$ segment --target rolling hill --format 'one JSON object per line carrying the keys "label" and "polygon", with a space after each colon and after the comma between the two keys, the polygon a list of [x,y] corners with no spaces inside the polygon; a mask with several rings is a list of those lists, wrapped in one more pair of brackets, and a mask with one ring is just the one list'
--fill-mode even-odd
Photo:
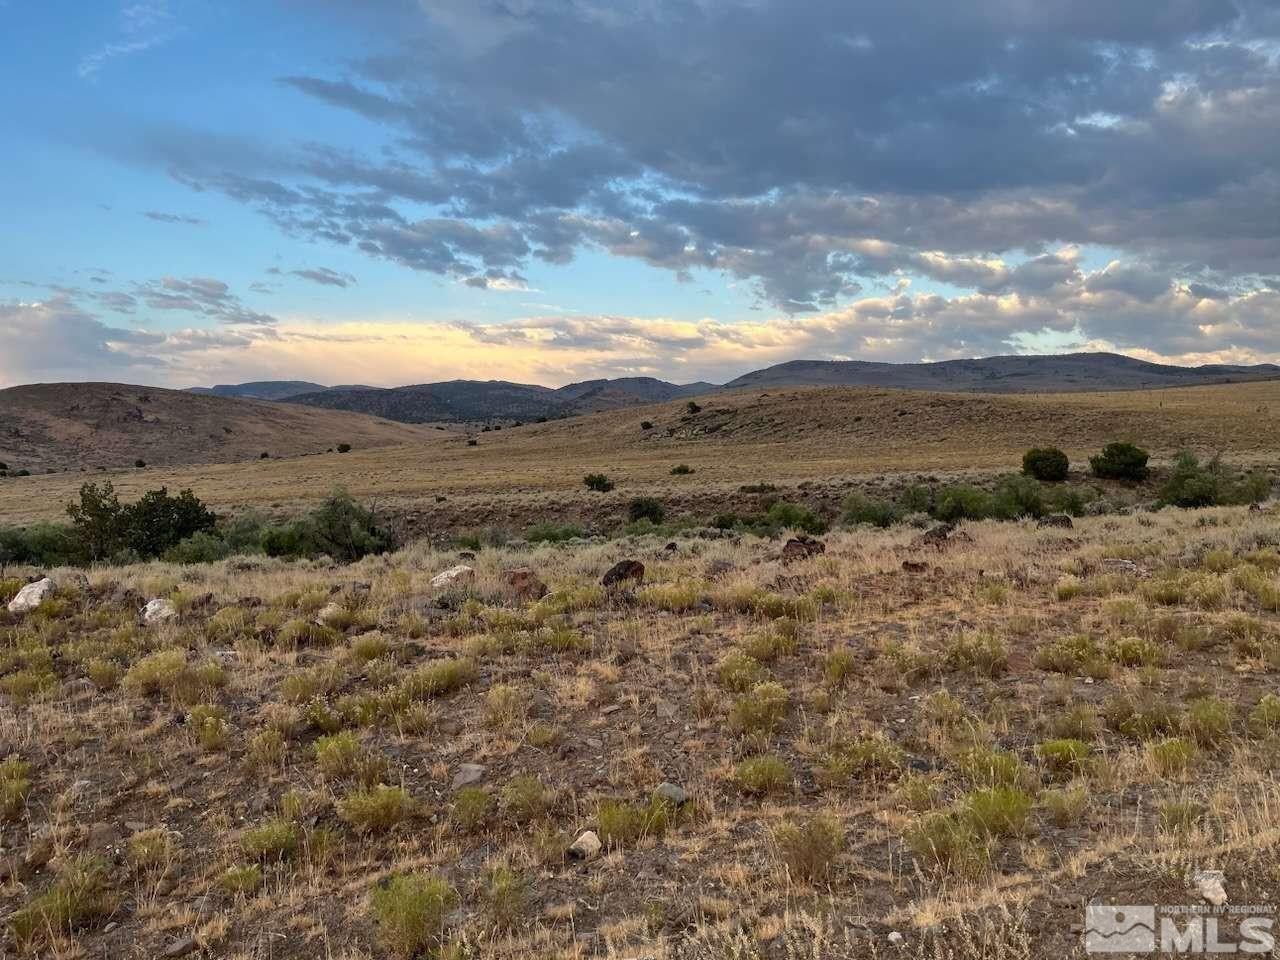
{"label": "rolling hill", "polygon": [[1214,365],[1187,367],[1153,363],[1114,353],[1077,353],[1059,355],[1005,356],[920,363],[884,363],[853,360],[839,361],[796,360],[754,371],[730,381],[724,389],[809,385],[816,386],[869,386],[938,391],[1006,393],[1106,391],[1200,385],[1280,378],[1280,365],[1266,364],[1254,366]]}
{"label": "rolling hill", "polygon": [[586,414],[681,399],[726,390],[799,386],[861,386],[946,392],[1039,393],[1132,390],[1280,379],[1280,367],[1274,364],[1185,367],[1153,363],[1113,353],[1078,353],[1060,355],[1006,356],[921,363],[888,363],[861,361],[795,360],[747,373],[722,386],[706,382],[679,385],[651,377],[602,378],[572,383],[556,388],[497,380],[460,380],[386,388],[351,385],[328,387],[304,381],[270,381],[190,389],[194,392],[275,400],[334,410],[358,412],[407,423],[513,423]]}
{"label": "rolling hill", "polygon": [[209,395],[269,400],[280,400],[301,394],[323,391],[329,389],[323,385],[307,381],[256,381],[237,384],[221,384],[210,387],[196,387],[188,388],[188,392]]}
{"label": "rolling hill", "polygon": [[0,460],[12,468],[36,471],[131,466],[139,459],[154,466],[224,462],[259,458],[263,451],[279,457],[322,452],[343,442],[362,449],[421,440],[427,431],[408,425],[381,421],[364,415],[320,410],[284,404],[110,383],[31,384],[0,390]]}
{"label": "rolling hill", "polygon": [[712,384],[677,385],[650,377],[587,380],[556,388],[499,381],[476,381],[462,380],[388,388],[334,388],[285,398],[289,403],[366,413],[407,423],[500,421],[506,423],[548,419],[603,411],[696,395],[719,388]]}

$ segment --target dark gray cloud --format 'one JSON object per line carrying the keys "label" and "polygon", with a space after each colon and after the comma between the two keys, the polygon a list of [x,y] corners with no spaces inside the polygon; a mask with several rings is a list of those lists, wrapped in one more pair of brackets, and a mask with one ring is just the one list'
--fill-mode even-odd
{"label": "dark gray cloud", "polygon": [[345,288],[357,283],[356,277],[348,273],[339,272],[325,267],[298,269],[291,271],[292,275],[306,279],[318,284]]}
{"label": "dark gray cloud", "polygon": [[191,216],[160,211],[151,210],[142,212],[143,216],[156,222],[170,224],[193,225],[206,225],[206,220]]}
{"label": "dark gray cloud", "polygon": [[[1280,13],[1263,0],[981,0],[957,5],[925,0],[652,0],[627,6],[601,0],[439,0],[431,4],[317,5],[312,15],[341,17],[380,50],[335,75],[290,75],[280,82],[301,95],[385,126],[389,140],[377,151],[321,142],[288,147],[208,134],[153,135],[132,148],[195,188],[218,191],[259,209],[289,234],[338,244],[477,287],[519,283],[530,258],[563,265],[585,247],[643,261],[685,279],[709,269],[753,285],[762,303],[790,314],[832,310],[905,274],[991,295],[1073,304],[1085,294],[1159,304],[1179,285],[1201,301],[1258,290],[1280,261]],[[1100,246],[1117,253],[1117,263],[1085,279],[1071,245]],[[1081,322],[1105,323],[1082,308]]]}

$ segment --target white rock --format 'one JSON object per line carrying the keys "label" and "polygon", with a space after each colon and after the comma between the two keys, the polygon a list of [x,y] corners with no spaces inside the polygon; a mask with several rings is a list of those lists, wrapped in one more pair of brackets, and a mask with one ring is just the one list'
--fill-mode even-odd
{"label": "white rock", "polygon": [[55,590],[55,583],[47,577],[23,587],[9,603],[7,608],[10,613],[26,613],[35,609],[46,599],[51,598]]}
{"label": "white rock", "polygon": [[452,781],[452,786],[455,790],[481,781],[485,773],[485,766],[472,763],[465,763],[460,765]]}
{"label": "white rock", "polygon": [[331,626],[345,616],[346,610],[342,604],[337,602],[330,602],[323,607],[316,615],[314,619],[316,623],[325,626]]}
{"label": "white rock", "polygon": [[898,931],[892,931],[887,935],[888,942],[895,945],[899,945],[903,942],[904,938],[903,934]]}
{"label": "white rock", "polygon": [[474,578],[475,572],[473,568],[464,564],[459,564],[444,571],[432,578],[429,585],[434,588],[443,588],[471,582]]}
{"label": "white rock", "polygon": [[598,854],[602,846],[601,842],[595,832],[589,830],[583,832],[569,848],[568,852],[571,857],[583,860],[590,860]]}
{"label": "white rock", "polygon": [[1193,878],[1193,888],[1205,901],[1214,906],[1224,906],[1227,901],[1227,896],[1224,886],[1224,872],[1217,870],[1204,870],[1196,873]]}
{"label": "white rock", "polygon": [[143,608],[140,615],[142,623],[149,625],[176,620],[179,615],[177,609],[170,600],[163,598],[149,600]]}

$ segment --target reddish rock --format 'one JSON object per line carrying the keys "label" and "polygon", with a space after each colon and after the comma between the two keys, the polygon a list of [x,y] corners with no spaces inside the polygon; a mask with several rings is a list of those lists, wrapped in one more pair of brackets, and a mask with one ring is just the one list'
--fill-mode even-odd
{"label": "reddish rock", "polygon": [[618,562],[605,573],[601,580],[601,584],[607,588],[611,588],[629,584],[633,586],[642,582],[645,571],[644,565],[639,561],[632,559],[626,559]]}
{"label": "reddish rock", "polygon": [[523,568],[509,571],[506,576],[507,583],[519,600],[524,602],[535,601],[542,598],[549,592],[547,586],[532,569]]}
{"label": "reddish rock", "polygon": [[781,551],[780,558],[782,562],[788,563],[806,559],[824,553],[826,549],[825,543],[807,535],[801,535],[787,541]]}

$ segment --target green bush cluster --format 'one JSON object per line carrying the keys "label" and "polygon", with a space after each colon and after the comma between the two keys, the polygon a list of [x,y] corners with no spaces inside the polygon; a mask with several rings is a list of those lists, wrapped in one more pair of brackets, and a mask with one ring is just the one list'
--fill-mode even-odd
{"label": "green bush cluster", "polygon": [[1090,466],[1094,475],[1100,478],[1143,482],[1149,474],[1148,465],[1149,455],[1147,451],[1127,442],[1114,442],[1109,444],[1098,454],[1090,458]]}
{"label": "green bush cluster", "polygon": [[1030,448],[1023,456],[1022,467],[1023,473],[1041,482],[1057,482],[1067,479],[1069,468],[1068,456],[1062,450],[1052,447],[1044,448]]}
{"label": "green bush cluster", "polygon": [[220,519],[188,489],[172,497],[165,488],[146,492],[135,504],[121,504],[111,484],[89,484],[82,486],[78,500],[68,505],[69,524],[39,523],[23,528],[0,528],[0,563],[24,563],[36,566],[80,566],[99,561],[125,563],[158,558],[182,564],[213,562],[236,554],[261,554],[289,558],[328,556],[340,561],[353,561],[371,553],[383,553],[394,545],[393,538],[381,525],[376,515],[340,490],[332,494],[313,511],[285,524],[267,525],[253,515]]}
{"label": "green bush cluster", "polygon": [[1207,463],[1202,463],[1197,455],[1190,451],[1184,451],[1176,458],[1172,472],[1160,489],[1159,498],[1161,504],[1190,508],[1260,502],[1271,494],[1272,482],[1267,474],[1259,470],[1242,475],[1231,469],[1216,456]]}
{"label": "green bush cluster", "polygon": [[736,513],[721,513],[712,518],[711,525],[721,530],[732,530],[764,537],[773,537],[788,529],[793,529],[812,534],[825,533],[829,525],[810,508],[785,501],[775,501],[761,513],[741,515]]}

